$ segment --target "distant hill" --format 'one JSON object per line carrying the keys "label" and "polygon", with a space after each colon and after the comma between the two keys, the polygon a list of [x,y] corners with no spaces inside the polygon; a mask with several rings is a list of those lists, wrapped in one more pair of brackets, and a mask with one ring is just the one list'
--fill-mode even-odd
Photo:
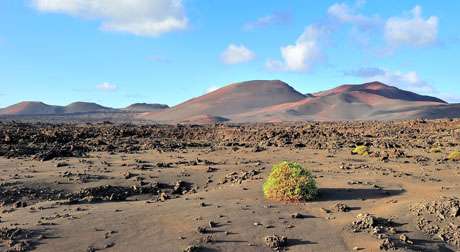
{"label": "distant hill", "polygon": [[123,109],[123,110],[127,111],[138,112],[144,112],[161,111],[161,110],[169,108],[169,106],[164,104],[157,104],[140,103],[136,103],[131,105]]}
{"label": "distant hill", "polygon": [[117,110],[112,108],[104,107],[100,105],[95,103],[81,102],[75,102],[70,104],[66,106],[61,106],[49,105],[42,102],[35,102],[25,101],[10,106],[0,110],[0,115],[58,115],[80,113],[110,112],[116,112]]}
{"label": "distant hill", "polygon": [[64,111],[64,113],[85,113],[104,112],[114,112],[117,110],[116,109],[105,107],[95,103],[83,102],[75,102],[63,107]]}
{"label": "distant hill", "polygon": [[[198,117],[202,115],[225,118],[232,122],[269,122],[315,120],[370,120],[409,119],[422,117],[433,118],[439,118],[443,116],[460,117],[458,106],[449,105],[444,101],[435,97],[420,95],[378,82],[372,82],[356,85],[342,85],[336,88],[312,94],[301,94],[285,83],[280,81],[265,81],[260,80],[231,84],[213,92],[190,100],[159,113],[142,115],[142,118],[163,122],[182,122],[186,118]],[[431,111],[437,111],[439,114]]]}
{"label": "distant hill", "polygon": [[[227,86],[199,97],[190,100],[159,113],[155,114],[151,119],[163,121],[181,121],[185,118],[190,118],[195,116],[204,115],[227,117],[233,115],[282,103],[298,101],[304,99],[304,95],[298,92],[287,84],[281,81],[277,80],[268,81],[264,80],[251,81],[231,84]],[[147,114],[146,118],[149,118]]]}
{"label": "distant hill", "polygon": [[62,107],[49,105],[42,102],[30,101],[25,101],[6,107],[7,108],[0,109],[0,114],[3,115],[43,115],[58,114],[63,112],[63,111]]}
{"label": "distant hill", "polygon": [[347,93],[360,92],[364,94],[375,95],[386,98],[398,100],[409,101],[429,101],[433,102],[446,103],[446,102],[438,98],[429,96],[425,96],[421,95],[384,84],[380,82],[371,82],[358,85],[342,85],[336,88],[314,94],[314,96],[324,96],[342,94]]}
{"label": "distant hill", "polygon": [[48,119],[52,121],[107,120],[132,122],[137,121],[145,121],[153,123],[186,123],[195,124],[263,122],[304,121],[309,120],[326,121],[349,120],[390,120],[424,118],[429,119],[448,118],[460,118],[460,104],[449,104],[436,97],[421,95],[378,82],[372,82],[356,85],[347,84],[328,90],[311,94],[304,94],[300,93],[286,83],[278,80],[255,80],[231,84],[217,90],[189,100],[173,107],[159,104],[136,103],[122,109],[117,109],[106,107],[93,103],[77,102],[64,106],[54,106],[39,102],[22,102],[0,110],[0,119],[11,118],[33,118],[33,120]]}
{"label": "distant hill", "polygon": [[[394,119],[403,119],[416,118],[416,115],[431,114],[427,111],[422,112],[421,109],[428,110],[438,106],[447,105],[446,101],[433,97],[420,95],[406,91],[378,82],[372,82],[359,85],[343,85],[333,89],[317,93],[305,99],[295,102],[272,106],[238,115],[234,120],[239,121],[257,121],[261,120],[276,121],[320,120],[326,120],[330,121],[341,120],[371,120]],[[458,113],[460,117],[460,111],[452,113]]]}

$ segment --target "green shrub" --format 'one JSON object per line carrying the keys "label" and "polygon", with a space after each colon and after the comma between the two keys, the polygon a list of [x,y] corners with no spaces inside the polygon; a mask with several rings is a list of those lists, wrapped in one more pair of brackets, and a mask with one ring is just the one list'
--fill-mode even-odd
{"label": "green shrub", "polygon": [[352,150],[352,154],[356,155],[367,156],[369,155],[369,148],[367,146],[361,145],[356,147]]}
{"label": "green shrub", "polygon": [[432,153],[441,153],[442,151],[442,149],[438,147],[435,147],[431,148],[429,152]]}
{"label": "green shrub", "polygon": [[290,201],[311,200],[317,197],[318,191],[316,183],[314,178],[310,172],[297,163],[284,161],[273,166],[270,174],[263,187],[264,196],[269,199],[285,201]]}
{"label": "green shrub", "polygon": [[456,150],[454,150],[454,151],[450,153],[447,159],[453,161],[460,161],[460,151]]}

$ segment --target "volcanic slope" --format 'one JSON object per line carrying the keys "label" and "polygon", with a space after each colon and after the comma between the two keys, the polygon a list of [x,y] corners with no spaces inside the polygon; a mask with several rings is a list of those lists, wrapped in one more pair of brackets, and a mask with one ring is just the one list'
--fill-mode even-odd
{"label": "volcanic slope", "polygon": [[256,80],[246,82],[234,83],[199,97],[192,99],[173,107],[153,116],[147,115],[148,118],[160,121],[184,121],[201,116],[215,116],[229,118],[235,115],[280,104],[299,101],[307,97],[300,93],[284,82],[277,80]]}

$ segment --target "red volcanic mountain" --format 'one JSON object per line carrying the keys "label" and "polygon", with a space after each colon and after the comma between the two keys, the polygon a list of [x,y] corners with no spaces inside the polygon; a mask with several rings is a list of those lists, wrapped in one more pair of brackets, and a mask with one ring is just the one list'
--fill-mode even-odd
{"label": "red volcanic mountain", "polygon": [[27,101],[18,103],[0,110],[0,115],[32,115],[36,116],[43,115],[51,115],[74,114],[92,113],[101,112],[112,112],[116,111],[115,109],[104,107],[95,103],[81,102],[75,102],[70,104],[66,106],[61,106],[49,105],[42,102],[33,102]]}
{"label": "red volcanic mountain", "polygon": [[112,112],[116,109],[105,107],[95,103],[83,102],[75,102],[63,107],[64,113],[72,114],[73,113],[86,113],[105,112]]}
{"label": "red volcanic mountain", "polygon": [[215,116],[227,118],[238,114],[279,104],[298,101],[307,97],[298,92],[287,84],[281,81],[277,80],[266,81],[262,80],[251,81],[231,84],[217,90],[196,98],[194,98],[162,112],[144,116],[147,118],[158,121],[171,122],[183,121],[185,119],[202,116]]}
{"label": "red volcanic mountain", "polygon": [[92,119],[102,117],[116,120],[121,117],[126,117],[130,121],[137,119],[161,123],[187,123],[200,124],[234,122],[268,122],[291,121],[320,120],[391,120],[400,119],[460,117],[460,104],[448,104],[444,101],[434,97],[420,95],[378,82],[373,82],[356,85],[344,85],[328,90],[312,94],[301,94],[286,83],[278,80],[256,80],[231,84],[215,91],[189,100],[170,108],[166,105],[150,104],[135,104],[123,109],[108,108],[92,103],[77,102],[66,106],[53,106],[38,102],[23,102],[0,110],[2,117],[14,115],[26,116],[30,115],[49,116],[57,115],[62,118],[90,115]]}
{"label": "red volcanic mountain", "polygon": [[[333,89],[313,94],[303,95],[282,81],[263,81],[259,80],[232,84],[205,95],[190,100],[159,113],[143,114],[144,118],[162,122],[181,122],[188,118],[203,116],[223,117],[233,122],[267,122],[313,120],[367,120],[404,119],[415,118],[425,114],[431,117],[439,117],[456,115],[460,116],[460,112],[442,100],[434,97],[420,95],[378,82],[372,82],[359,85],[343,85]],[[435,115],[429,111],[435,108],[443,113]]]}
{"label": "red volcanic mountain", "polygon": [[[378,120],[405,119],[416,118],[423,114],[430,114],[435,117],[428,111],[439,106],[450,106],[444,101],[434,97],[419,95],[415,93],[403,90],[377,82],[372,82],[359,85],[343,85],[333,89],[317,93],[305,99],[295,102],[268,107],[262,109],[241,114],[233,120],[240,121],[257,121],[261,120],[270,121],[288,121],[311,120]],[[454,111],[453,114],[457,113],[460,117],[460,111]],[[450,112],[452,115],[452,108],[448,108]]]}
{"label": "red volcanic mountain", "polygon": [[49,105],[42,102],[28,101],[24,101],[0,110],[0,114],[3,115],[46,115],[62,113],[62,107]]}
{"label": "red volcanic mountain", "polygon": [[375,95],[386,98],[391,99],[406,101],[429,101],[434,102],[447,103],[440,99],[434,97],[428,96],[419,95],[415,93],[407,91],[391,86],[389,86],[380,82],[371,82],[359,85],[343,85],[336,88],[314,94],[314,96],[324,96],[341,94],[348,93],[363,93],[363,95],[367,94],[371,95]]}

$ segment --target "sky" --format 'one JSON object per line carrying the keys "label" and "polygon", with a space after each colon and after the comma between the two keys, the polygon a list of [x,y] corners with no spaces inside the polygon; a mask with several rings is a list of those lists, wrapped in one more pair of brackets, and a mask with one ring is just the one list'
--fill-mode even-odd
{"label": "sky", "polygon": [[459,71],[460,47],[460,1],[400,0],[315,1],[311,0],[222,0],[216,1],[199,0],[0,0],[0,108],[22,101],[40,101],[55,105],[65,105],[75,101],[87,101],[113,107],[123,107],[136,102],[159,103],[174,105],[231,83],[257,79],[281,79],[302,93],[312,93],[344,84],[355,84],[376,80],[418,93],[436,96],[451,102],[460,102],[460,75]]}

